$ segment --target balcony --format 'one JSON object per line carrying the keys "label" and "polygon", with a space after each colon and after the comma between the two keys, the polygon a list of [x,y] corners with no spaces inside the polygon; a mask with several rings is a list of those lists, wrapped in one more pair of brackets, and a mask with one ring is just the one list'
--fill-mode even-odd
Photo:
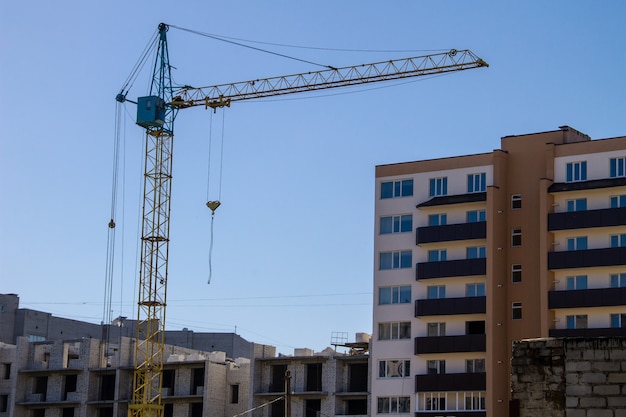
{"label": "balcony", "polygon": [[574,329],[549,329],[549,337],[562,338],[566,337],[575,338],[588,338],[611,337],[626,337],[626,326],[621,328],[596,328]]}
{"label": "balcony", "polygon": [[455,224],[449,225],[431,226],[419,227],[416,231],[416,244],[421,244],[439,242],[478,239],[486,239],[486,222],[478,222]]}
{"label": "balcony", "polygon": [[413,417],[434,417],[432,416],[441,417],[486,417],[486,411],[418,411],[414,413]]}
{"label": "balcony", "polygon": [[486,334],[471,334],[469,335],[447,336],[419,337],[415,337],[415,354],[440,353],[469,352],[486,352]]}
{"label": "balcony", "polygon": [[548,230],[551,231],[561,230],[580,229],[596,227],[609,227],[613,226],[626,225],[626,207],[621,208],[614,208],[594,210],[557,213],[552,213],[548,214]]}
{"label": "balcony", "polygon": [[428,374],[415,376],[415,382],[416,392],[451,391],[482,391],[486,390],[486,373],[467,373],[445,374]]}
{"label": "balcony", "polygon": [[590,307],[613,306],[617,306],[626,305],[626,288],[603,288],[599,289],[572,290],[564,291],[550,291],[548,294],[548,307],[552,309]]}
{"label": "balcony", "polygon": [[467,259],[444,261],[418,263],[416,270],[416,280],[424,279],[450,277],[485,275],[486,275],[486,258],[477,258],[473,259]]}
{"label": "balcony", "polygon": [[423,299],[415,301],[415,317],[446,315],[481,314],[486,313],[486,296],[479,296],[477,297],[443,298],[441,299]]}
{"label": "balcony", "polygon": [[594,180],[572,182],[566,183],[554,183],[548,188],[548,192],[551,193],[586,190],[587,190],[618,187],[626,185],[626,178],[622,177],[620,178],[606,178]]}
{"label": "balcony", "polygon": [[416,206],[418,209],[424,207],[433,207],[437,206],[459,204],[486,201],[486,192],[478,192],[476,193],[472,193],[456,195],[450,195],[434,197],[426,202],[421,203]]}
{"label": "balcony", "polygon": [[548,269],[553,270],[557,269],[578,268],[598,267],[603,266],[626,265],[626,247],[619,247],[615,248],[606,248],[570,251],[548,252]]}

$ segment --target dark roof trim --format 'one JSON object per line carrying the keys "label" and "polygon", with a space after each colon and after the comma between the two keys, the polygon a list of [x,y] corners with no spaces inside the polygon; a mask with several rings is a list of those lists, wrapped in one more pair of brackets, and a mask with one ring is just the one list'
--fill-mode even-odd
{"label": "dark roof trim", "polygon": [[626,186],[626,178],[610,178],[577,182],[559,183],[554,183],[548,188],[548,192],[554,193],[559,192],[583,190],[617,187],[622,186]]}
{"label": "dark roof trim", "polygon": [[486,192],[482,192],[478,193],[472,193],[459,195],[445,196],[435,197],[425,202],[421,203],[416,206],[417,208],[456,204],[486,201]]}

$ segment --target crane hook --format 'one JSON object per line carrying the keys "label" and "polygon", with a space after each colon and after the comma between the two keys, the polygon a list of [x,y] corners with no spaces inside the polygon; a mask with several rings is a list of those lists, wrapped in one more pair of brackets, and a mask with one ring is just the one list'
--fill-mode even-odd
{"label": "crane hook", "polygon": [[217,201],[208,201],[206,204],[207,207],[212,210],[212,215],[214,215],[215,211],[221,204],[221,202],[216,200]]}

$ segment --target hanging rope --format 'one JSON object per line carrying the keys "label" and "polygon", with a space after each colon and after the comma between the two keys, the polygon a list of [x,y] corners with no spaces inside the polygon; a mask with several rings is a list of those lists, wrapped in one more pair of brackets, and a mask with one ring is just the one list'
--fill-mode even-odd
{"label": "hanging rope", "polygon": [[214,238],[213,236],[214,226],[214,219],[215,211],[221,204],[221,196],[222,176],[223,170],[222,166],[223,159],[224,139],[225,111],[222,108],[222,125],[221,144],[219,166],[218,195],[218,200],[209,200],[210,196],[211,172],[211,155],[213,136],[213,116],[211,112],[210,130],[208,160],[209,158],[207,173],[207,201],[206,205],[211,211],[210,237],[209,254],[209,274],[207,284],[211,284],[212,272],[212,254]]}

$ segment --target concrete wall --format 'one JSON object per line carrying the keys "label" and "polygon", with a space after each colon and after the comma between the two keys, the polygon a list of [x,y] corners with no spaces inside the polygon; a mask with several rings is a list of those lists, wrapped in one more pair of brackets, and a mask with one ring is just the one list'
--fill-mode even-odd
{"label": "concrete wall", "polygon": [[626,339],[622,338],[572,339],[539,339],[516,342],[513,347],[511,388],[512,396],[510,417],[626,417]]}

